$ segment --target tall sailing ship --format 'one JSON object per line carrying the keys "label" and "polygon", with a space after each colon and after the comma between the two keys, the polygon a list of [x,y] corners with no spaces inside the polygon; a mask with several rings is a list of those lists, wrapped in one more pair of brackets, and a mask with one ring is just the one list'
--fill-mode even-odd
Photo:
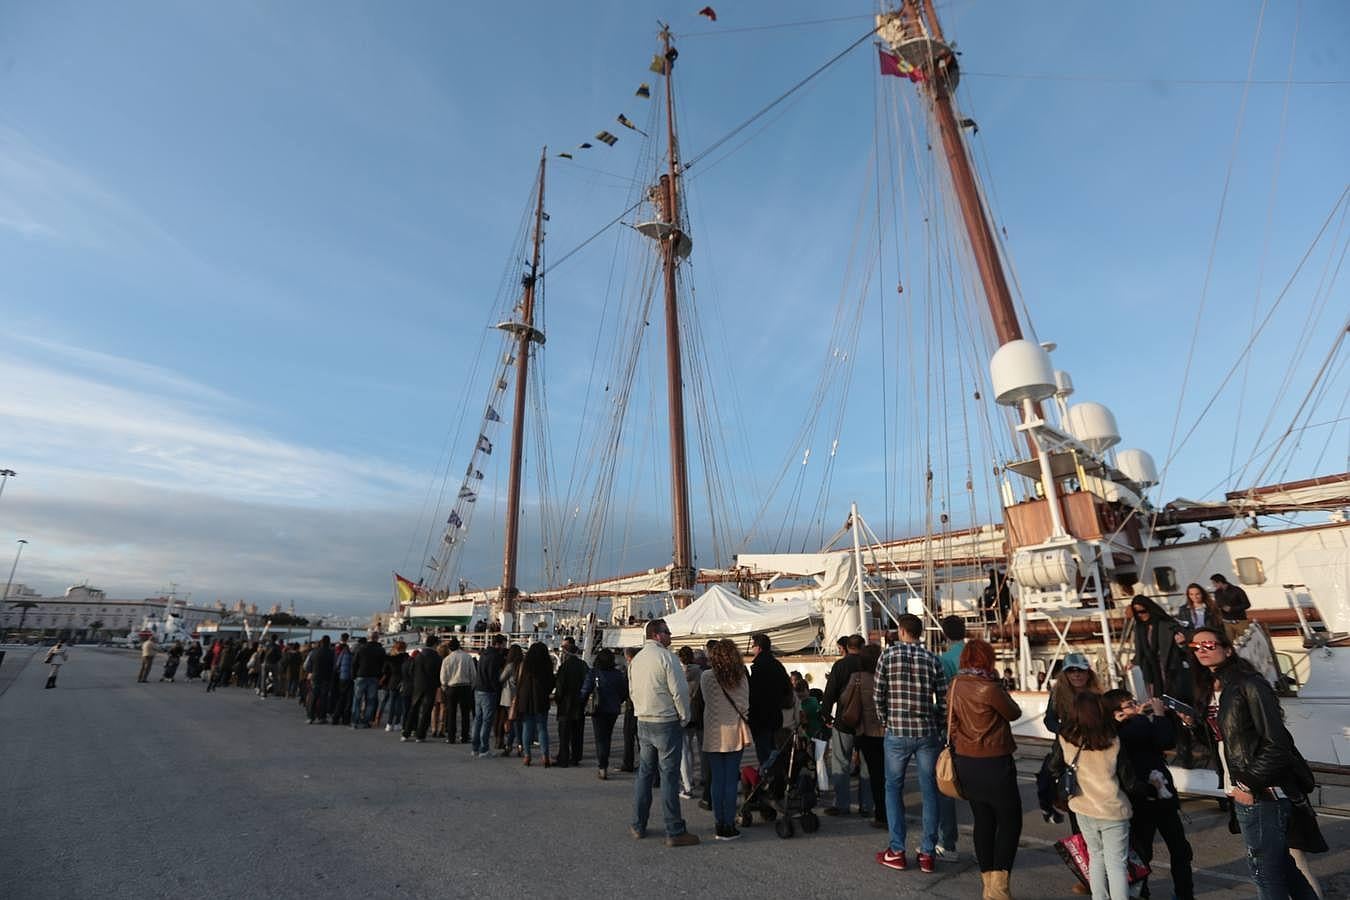
{"label": "tall sailing ship", "polygon": [[[992,222],[970,146],[973,121],[958,108],[961,63],[929,0],[906,0],[876,17],[874,29],[848,49],[878,44],[879,79],[928,126],[928,136],[909,139],[931,151],[938,194],[924,198],[923,215],[948,221],[956,239],[944,249],[957,255],[971,277],[967,295],[985,305],[968,341],[988,364],[965,372],[1003,444],[990,452],[994,517],[955,527],[950,511],[934,501],[934,465],[909,489],[924,501],[925,527],[913,538],[879,539],[854,504],[841,528],[811,552],[739,552],[700,569],[695,560],[695,527],[719,527],[691,513],[685,394],[690,383],[703,390],[707,372],[689,369],[691,303],[686,267],[694,247],[684,199],[691,162],[681,157],[673,98],[677,51],[666,27],[650,69],[661,85],[645,130],[621,115],[622,126],[651,136],[653,175],[618,221],[649,246],[632,327],[644,336],[660,301],[665,361],[665,450],[668,455],[671,543],[669,563],[616,577],[595,578],[597,549],[613,536],[610,505],[615,472],[602,453],[578,454],[599,498],[584,512],[569,494],[570,515],[543,522],[544,585],[522,594],[517,582],[531,359],[545,344],[533,317],[543,282],[545,153],[540,162],[527,230],[517,247],[509,301],[501,310],[502,351],[487,368],[489,388],[470,459],[441,532],[416,582],[400,578],[398,604],[404,627],[463,626],[491,618],[510,634],[531,633],[531,617],[562,607],[572,619],[604,626],[597,639],[612,647],[640,641],[640,619],[668,610],[678,641],[700,644],[712,635],[746,639],[753,630],[772,630],[802,672],[823,674],[838,635],[885,632],[899,613],[914,610],[934,627],[939,616],[957,613],[991,634],[1024,690],[1022,733],[1037,734],[1045,695],[1034,690],[1067,652],[1086,652],[1109,683],[1126,681],[1133,661],[1124,609],[1138,592],[1175,611],[1183,602],[1186,583],[1221,573],[1249,595],[1251,623],[1239,648],[1288,694],[1285,714],[1305,756],[1324,763],[1350,765],[1350,473],[1343,472],[1229,491],[1221,501],[1153,503],[1147,495],[1163,481],[1150,453],[1123,448],[1112,411],[1097,402],[1072,402],[1073,380],[1051,360],[1056,346],[1037,340],[1010,284],[1006,249]],[[475,591],[454,576],[509,393],[511,420],[500,585]],[[617,451],[637,368],[638,341],[615,352],[614,376],[605,382],[600,450]],[[561,551],[578,534],[584,547],[568,578]],[[991,598],[1007,618],[993,625],[986,618]],[[964,476],[966,494],[979,493],[973,465]],[[1334,356],[1347,336],[1346,322],[1330,340]],[[705,462],[701,480],[714,484],[716,467]],[[547,442],[541,432],[533,448],[542,457]],[[832,366],[842,357],[832,334]],[[1188,786],[1204,790],[1202,772]],[[1347,203],[1343,193],[1329,220]]]}

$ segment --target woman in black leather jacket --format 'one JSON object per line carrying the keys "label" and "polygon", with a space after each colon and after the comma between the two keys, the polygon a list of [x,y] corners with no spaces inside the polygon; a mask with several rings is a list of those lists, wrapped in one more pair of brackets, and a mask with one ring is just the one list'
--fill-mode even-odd
{"label": "woman in black leather jacket", "polygon": [[1221,629],[1201,628],[1194,633],[1191,645],[1200,664],[1213,674],[1208,690],[1199,692],[1200,712],[1206,715],[1209,729],[1220,743],[1223,786],[1231,798],[1247,851],[1250,871],[1260,898],[1317,898],[1317,894],[1293,860],[1289,850],[1289,826],[1294,802],[1302,802],[1315,785],[1309,767],[1293,743],[1273,689],[1249,663],[1235,655],[1231,641]]}

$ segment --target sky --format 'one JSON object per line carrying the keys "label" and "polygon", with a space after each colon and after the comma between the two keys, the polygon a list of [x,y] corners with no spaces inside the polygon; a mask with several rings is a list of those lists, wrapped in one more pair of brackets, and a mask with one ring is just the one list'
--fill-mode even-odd
{"label": "sky", "polygon": [[[563,486],[605,400],[586,401],[622,350],[605,325],[633,254],[623,225],[561,259],[628,207],[656,149],[614,123],[620,111],[645,127],[654,106],[638,97],[661,20],[676,33],[680,134],[686,160],[711,145],[869,29],[870,3],[722,2],[712,24],[690,3],[488,4],[313,2],[85,4],[21,0],[0,5],[0,384],[0,466],[17,470],[0,497],[0,548],[27,539],[16,580],[51,594],[85,581],[122,598],[162,593],[361,614],[387,606],[393,569],[416,576],[446,511],[435,503],[442,471],[462,471],[479,430],[494,304],[513,261],[542,146],[555,155],[607,128],[621,139],[549,163],[546,322],[551,467]],[[970,140],[1037,336],[1058,343],[1054,362],[1072,373],[1081,398],[1110,403],[1127,441],[1163,461],[1199,416],[1350,183],[1350,13],[1343,3],[994,4],[952,0],[938,8],[962,55],[961,111],[980,126]],[[714,485],[697,464],[695,516],[702,563],[712,560],[706,520],[732,507],[729,545],[765,550],[833,529],[856,499],[883,538],[913,532],[924,456],[938,443],[953,479],[986,442],[952,437],[903,392],[940,363],[905,330],[926,302],[919,180],[878,200],[886,114],[901,135],[915,100],[884,101],[874,51],[867,42],[693,168],[686,184],[695,251],[684,287],[706,341],[707,411],[724,476]],[[1289,424],[1350,307],[1336,264],[1348,235],[1335,216],[1256,345],[1167,470],[1166,496],[1212,497],[1240,486],[1233,472]],[[619,442],[634,459],[617,479],[605,568],[645,569],[670,559],[659,404],[648,403]],[[842,298],[865,297],[847,388],[831,388],[814,440],[816,457],[839,441],[829,473],[798,465],[778,491],[769,490],[811,405]],[[1344,398],[1350,388],[1342,351],[1311,408],[1326,426],[1306,431],[1293,462],[1241,470],[1290,478],[1348,469]],[[487,474],[465,578],[489,586],[500,568],[500,451]],[[858,262],[860,208],[877,220],[910,223],[875,267]],[[645,346],[634,397],[660,397],[660,359]],[[525,544],[537,549],[545,497],[527,484]],[[761,505],[778,524],[742,538]],[[537,584],[544,564],[532,549],[521,580]]]}

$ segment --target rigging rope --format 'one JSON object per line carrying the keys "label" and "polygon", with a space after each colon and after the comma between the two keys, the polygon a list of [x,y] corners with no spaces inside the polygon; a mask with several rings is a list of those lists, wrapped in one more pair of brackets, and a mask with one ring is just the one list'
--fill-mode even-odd
{"label": "rigging rope", "polygon": [[[1284,147],[1298,37],[1301,20],[1302,2],[1297,3],[1290,48],[1287,72],[1288,83],[1284,92],[1277,143],[1268,195],[1262,247],[1252,303],[1251,327],[1255,329],[1258,319],[1260,302],[1273,231],[1274,213]],[[1234,467],[1246,397],[1251,356],[1243,367],[1233,428],[1233,438],[1230,450],[1229,466],[1230,470]],[[1255,443],[1261,443],[1259,436]]]}
{"label": "rigging rope", "polygon": [[[1176,439],[1200,333],[1207,297],[1223,223],[1232,176],[1240,143],[1252,78],[1255,66],[1268,0],[1262,0],[1248,62],[1247,83],[1243,88],[1218,209],[1205,268],[1195,320],[1188,350],[1169,439],[1169,452],[1159,477],[1158,496],[1163,496],[1168,473],[1177,450]],[[1155,508],[1150,518],[1149,529],[1151,533],[1156,525],[1158,513]],[[1145,550],[1141,569],[1147,569],[1151,546]]]}

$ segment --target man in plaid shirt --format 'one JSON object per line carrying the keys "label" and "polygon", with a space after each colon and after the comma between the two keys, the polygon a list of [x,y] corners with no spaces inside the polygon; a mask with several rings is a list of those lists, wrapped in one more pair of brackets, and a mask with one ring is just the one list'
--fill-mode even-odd
{"label": "man in plaid shirt", "polygon": [[884,740],[885,762],[886,806],[890,835],[889,847],[877,855],[878,863],[897,870],[906,870],[906,823],[903,802],[903,786],[910,761],[915,759],[922,799],[922,832],[917,861],[922,872],[934,872],[934,854],[939,828],[939,795],[935,771],[937,757],[943,744],[946,725],[948,681],[940,659],[922,646],[923,627],[920,618],[907,613],[897,619],[899,643],[887,649],[877,666],[874,690],[875,705],[886,730]]}

